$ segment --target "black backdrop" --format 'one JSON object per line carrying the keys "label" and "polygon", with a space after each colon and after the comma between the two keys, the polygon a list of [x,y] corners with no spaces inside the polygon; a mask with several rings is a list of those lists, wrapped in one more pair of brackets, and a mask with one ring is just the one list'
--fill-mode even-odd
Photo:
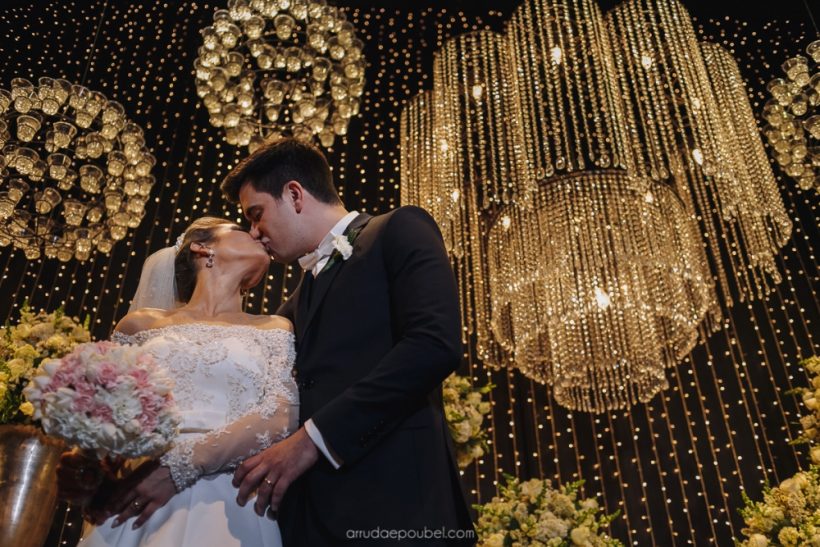
{"label": "black backdrop", "polygon": [[[585,478],[585,495],[597,495],[607,511],[621,510],[610,531],[625,542],[640,545],[730,543],[743,526],[737,511],[744,488],[751,497],[759,496],[763,483],[784,480],[806,461],[804,449],[789,446],[800,410],[796,399],[783,392],[807,381],[796,360],[815,351],[819,312],[814,290],[817,284],[817,195],[798,191],[789,179],[780,179],[784,199],[795,224],[794,236],[778,260],[784,280],[764,302],[735,305],[724,326],[668,375],[671,388],[648,403],[626,411],[594,415],[566,412],[547,396],[544,388],[511,371],[485,371],[467,350],[463,369],[481,383],[494,382],[490,453],[463,474],[475,503],[489,500],[503,474],[548,478],[558,483]],[[145,128],[147,143],[157,157],[156,183],[144,222],[107,255],[98,255],[86,262],[27,261],[21,252],[0,248],[0,320],[15,319],[24,300],[51,310],[62,303],[70,314],[90,316],[95,337],[105,337],[126,310],[146,255],[174,241],[190,220],[207,212],[238,220],[237,210],[222,201],[217,184],[244,152],[224,143],[219,129],[210,127],[193,87],[192,63],[200,44],[198,30],[208,24],[219,2],[117,2],[101,0],[7,2],[0,16],[0,87],[8,88],[13,77],[63,77],[95,89],[122,103],[130,117]],[[379,214],[398,205],[398,121],[403,102],[431,84],[432,53],[447,37],[478,28],[498,29],[517,3],[487,2],[400,3],[340,2],[366,44],[367,88],[360,116],[352,121],[348,137],[328,151],[339,189],[348,208]],[[801,50],[816,34],[801,1],[779,3],[777,11],[737,3],[687,2],[702,38],[722,43],[734,52],[749,83],[755,112],[762,111],[764,87],[786,57]],[[273,265],[264,287],[252,292],[250,310],[270,314],[299,278],[295,270]],[[77,538],[76,511],[60,512],[48,544],[71,545]]]}

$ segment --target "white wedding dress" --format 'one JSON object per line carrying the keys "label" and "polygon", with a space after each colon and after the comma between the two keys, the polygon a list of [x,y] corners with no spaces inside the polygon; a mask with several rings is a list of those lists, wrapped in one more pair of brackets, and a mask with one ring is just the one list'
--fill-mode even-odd
{"label": "white wedding dress", "polygon": [[291,372],[295,358],[294,334],[281,329],[262,330],[251,326],[227,326],[193,323],[146,330],[131,336],[115,333],[111,340],[121,343],[138,344],[153,355],[175,380],[174,397],[182,417],[179,434],[173,446],[160,460],[169,467],[178,492],[166,505],[159,509],[138,530],[132,530],[133,517],[115,529],[111,527],[114,517],[97,527],[90,528],[80,543],[81,547],[118,546],[196,547],[205,546],[253,546],[282,547],[277,522],[255,514],[252,499],[243,508],[236,503],[237,489],[232,486],[232,470],[245,459],[291,434],[298,427],[298,393]]}

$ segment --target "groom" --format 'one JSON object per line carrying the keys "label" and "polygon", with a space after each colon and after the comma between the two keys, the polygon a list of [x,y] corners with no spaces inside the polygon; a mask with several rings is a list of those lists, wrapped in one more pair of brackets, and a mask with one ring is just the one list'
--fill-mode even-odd
{"label": "groom", "polygon": [[228,174],[221,187],[229,201],[240,202],[253,234],[276,260],[287,264],[298,259],[304,273],[300,286],[277,312],[294,322],[297,342],[297,356],[294,373],[300,396],[300,429],[287,439],[246,460],[235,472],[234,483],[239,489],[237,501],[243,506],[256,491],[256,512],[278,514],[285,547],[348,544],[454,545],[475,543],[473,527],[460,485],[451,441],[441,406],[441,382],[457,368],[462,356],[459,307],[454,277],[436,223],[424,210],[407,206],[378,217],[346,211],[335,189],[326,157],[313,146],[289,138],[261,146]]}

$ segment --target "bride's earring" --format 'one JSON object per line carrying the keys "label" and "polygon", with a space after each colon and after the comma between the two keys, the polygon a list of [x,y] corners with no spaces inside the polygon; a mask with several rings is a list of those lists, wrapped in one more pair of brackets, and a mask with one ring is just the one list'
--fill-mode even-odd
{"label": "bride's earring", "polygon": [[214,264],[214,260],[215,252],[213,249],[209,248],[208,251],[208,255],[206,263],[206,267],[208,268],[212,268]]}

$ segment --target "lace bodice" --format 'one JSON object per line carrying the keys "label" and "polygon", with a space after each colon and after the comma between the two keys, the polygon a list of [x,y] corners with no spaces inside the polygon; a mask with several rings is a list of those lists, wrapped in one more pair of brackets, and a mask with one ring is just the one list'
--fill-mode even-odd
{"label": "lace bodice", "polygon": [[298,393],[291,372],[295,358],[294,335],[283,329],[261,329],[245,325],[226,326],[200,323],[187,323],[142,331],[131,336],[116,332],[111,336],[114,342],[137,344],[153,355],[175,381],[174,396],[181,417],[180,432],[172,448],[161,457],[161,462],[169,467],[178,490],[185,488],[204,475],[231,470],[243,460],[287,436],[298,427]]}

